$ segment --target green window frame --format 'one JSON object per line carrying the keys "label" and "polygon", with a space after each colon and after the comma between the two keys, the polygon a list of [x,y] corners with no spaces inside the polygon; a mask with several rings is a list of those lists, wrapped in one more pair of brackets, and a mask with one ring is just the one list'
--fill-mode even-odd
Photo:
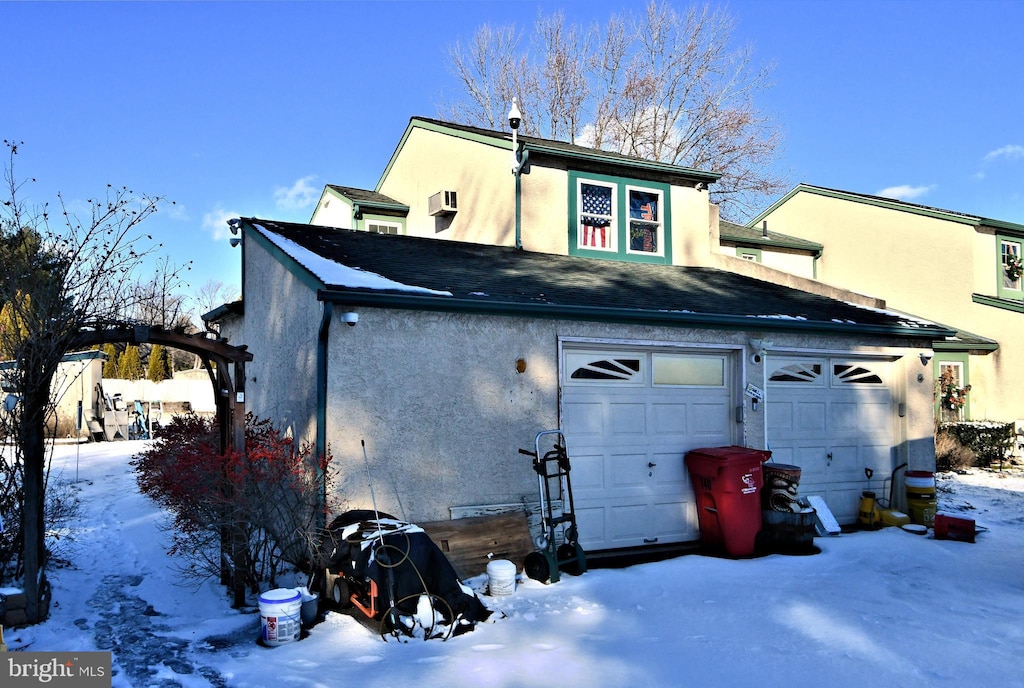
{"label": "green window frame", "polygon": [[970,386],[969,356],[967,353],[937,352],[933,362],[933,375],[935,391],[934,398],[934,411],[937,418],[943,422],[952,422],[970,419],[971,393],[966,393],[965,402],[961,409],[944,408],[940,383],[943,372],[948,369],[955,371],[957,383],[962,389]]}
{"label": "green window frame", "polygon": [[1024,239],[1003,235],[997,235],[997,294],[999,298],[1021,300],[1024,296],[1024,277],[1017,275],[1016,279],[1011,279],[1008,270],[1012,260],[1019,264],[1024,258]]}
{"label": "green window frame", "polygon": [[670,189],[668,184],[608,175],[569,171],[569,211],[568,226],[570,255],[586,257],[668,264],[672,263]]}

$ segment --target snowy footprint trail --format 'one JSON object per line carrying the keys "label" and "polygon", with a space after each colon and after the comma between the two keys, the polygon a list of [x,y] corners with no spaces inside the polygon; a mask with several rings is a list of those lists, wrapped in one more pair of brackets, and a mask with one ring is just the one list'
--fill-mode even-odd
{"label": "snowy footprint trail", "polygon": [[[88,459],[81,461],[81,448],[62,446],[56,447],[52,471],[57,480],[68,480],[79,494],[80,523],[72,530],[71,566],[51,572],[55,603],[48,624],[68,624],[68,616],[77,632],[69,635],[67,648],[54,648],[51,643],[46,649],[111,651],[113,685],[166,687],[190,685],[228,686],[218,670],[195,660],[197,652],[210,647],[205,640],[196,648],[191,632],[182,633],[181,622],[168,616],[179,611],[168,608],[167,586],[181,586],[173,560],[165,554],[166,539],[161,512],[149,499],[138,493],[131,468],[125,464],[132,454],[143,449],[145,442],[126,442],[88,447]],[[187,589],[178,589],[175,596],[188,598]],[[93,647],[83,646],[87,637]]]}

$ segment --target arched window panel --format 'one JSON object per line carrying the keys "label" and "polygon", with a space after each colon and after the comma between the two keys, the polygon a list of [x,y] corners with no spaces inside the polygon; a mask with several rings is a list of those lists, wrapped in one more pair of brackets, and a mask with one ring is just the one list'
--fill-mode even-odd
{"label": "arched window panel", "polygon": [[[581,364],[573,360],[571,368],[570,379],[577,380],[624,381],[634,381],[639,375],[641,368],[640,358],[617,358],[590,359]],[[570,359],[579,359],[580,355],[573,355]]]}
{"label": "arched window panel", "polygon": [[837,363],[833,365],[833,376],[835,380],[841,384],[861,384],[880,385],[884,384],[880,376],[876,373],[858,364],[843,364]]}
{"label": "arched window panel", "polygon": [[775,370],[768,379],[772,382],[803,383],[820,383],[823,367],[822,363],[791,363]]}

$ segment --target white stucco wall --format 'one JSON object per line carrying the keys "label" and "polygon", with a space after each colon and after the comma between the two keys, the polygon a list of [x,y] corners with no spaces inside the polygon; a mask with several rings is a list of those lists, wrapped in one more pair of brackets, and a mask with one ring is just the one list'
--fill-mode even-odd
{"label": "white stucco wall", "polygon": [[[748,340],[754,336],[770,338],[781,351],[855,351],[878,354],[878,347],[854,346],[840,338],[637,326],[361,308],[358,326],[348,327],[334,319],[330,334],[327,435],[337,471],[336,492],[346,500],[342,508],[367,508],[370,504],[369,480],[360,442],[365,440],[378,508],[414,520],[447,519],[450,507],[535,501],[538,486],[527,457],[517,454],[518,447],[530,448],[537,432],[559,427],[558,338],[608,339],[625,346],[681,345],[733,347],[737,364],[735,399],[746,407],[746,423],[735,425],[734,443],[763,448],[765,428],[764,406],[754,413],[742,391],[748,381],[764,389],[764,367],[748,363]],[[899,454],[914,467],[934,466],[930,381],[918,382],[910,363],[918,360],[916,352],[885,347],[885,354],[911,362],[899,364],[892,421],[898,425]],[[514,366],[518,357],[527,361],[527,371],[519,375]],[[897,417],[898,403],[908,404],[904,418]]]}
{"label": "white stucco wall", "polygon": [[244,244],[243,290],[246,312],[243,318],[227,320],[222,326],[222,333],[234,345],[247,344],[255,358],[246,365],[246,409],[261,418],[270,418],[279,429],[300,440],[315,441],[316,385],[316,349],[323,304],[317,301],[315,291],[298,279],[248,235]]}

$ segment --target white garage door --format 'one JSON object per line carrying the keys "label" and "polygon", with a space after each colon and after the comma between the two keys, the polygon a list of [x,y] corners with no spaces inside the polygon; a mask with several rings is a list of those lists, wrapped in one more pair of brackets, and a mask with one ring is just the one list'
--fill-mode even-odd
{"label": "white garage door", "polygon": [[862,490],[881,490],[894,467],[895,417],[891,387],[891,363],[883,360],[867,360],[836,357],[814,357],[786,358],[770,356],[767,396],[768,444],[775,462],[799,466],[802,470],[799,489],[801,495],[821,494],[840,523],[848,524],[856,521]]}
{"label": "white garage door", "polygon": [[572,466],[571,476],[581,545],[590,551],[699,540],[699,531],[692,488],[684,463],[684,453],[692,449],[733,444],[731,357],[727,354],[646,351],[568,350],[564,350],[562,390],[562,425]]}

